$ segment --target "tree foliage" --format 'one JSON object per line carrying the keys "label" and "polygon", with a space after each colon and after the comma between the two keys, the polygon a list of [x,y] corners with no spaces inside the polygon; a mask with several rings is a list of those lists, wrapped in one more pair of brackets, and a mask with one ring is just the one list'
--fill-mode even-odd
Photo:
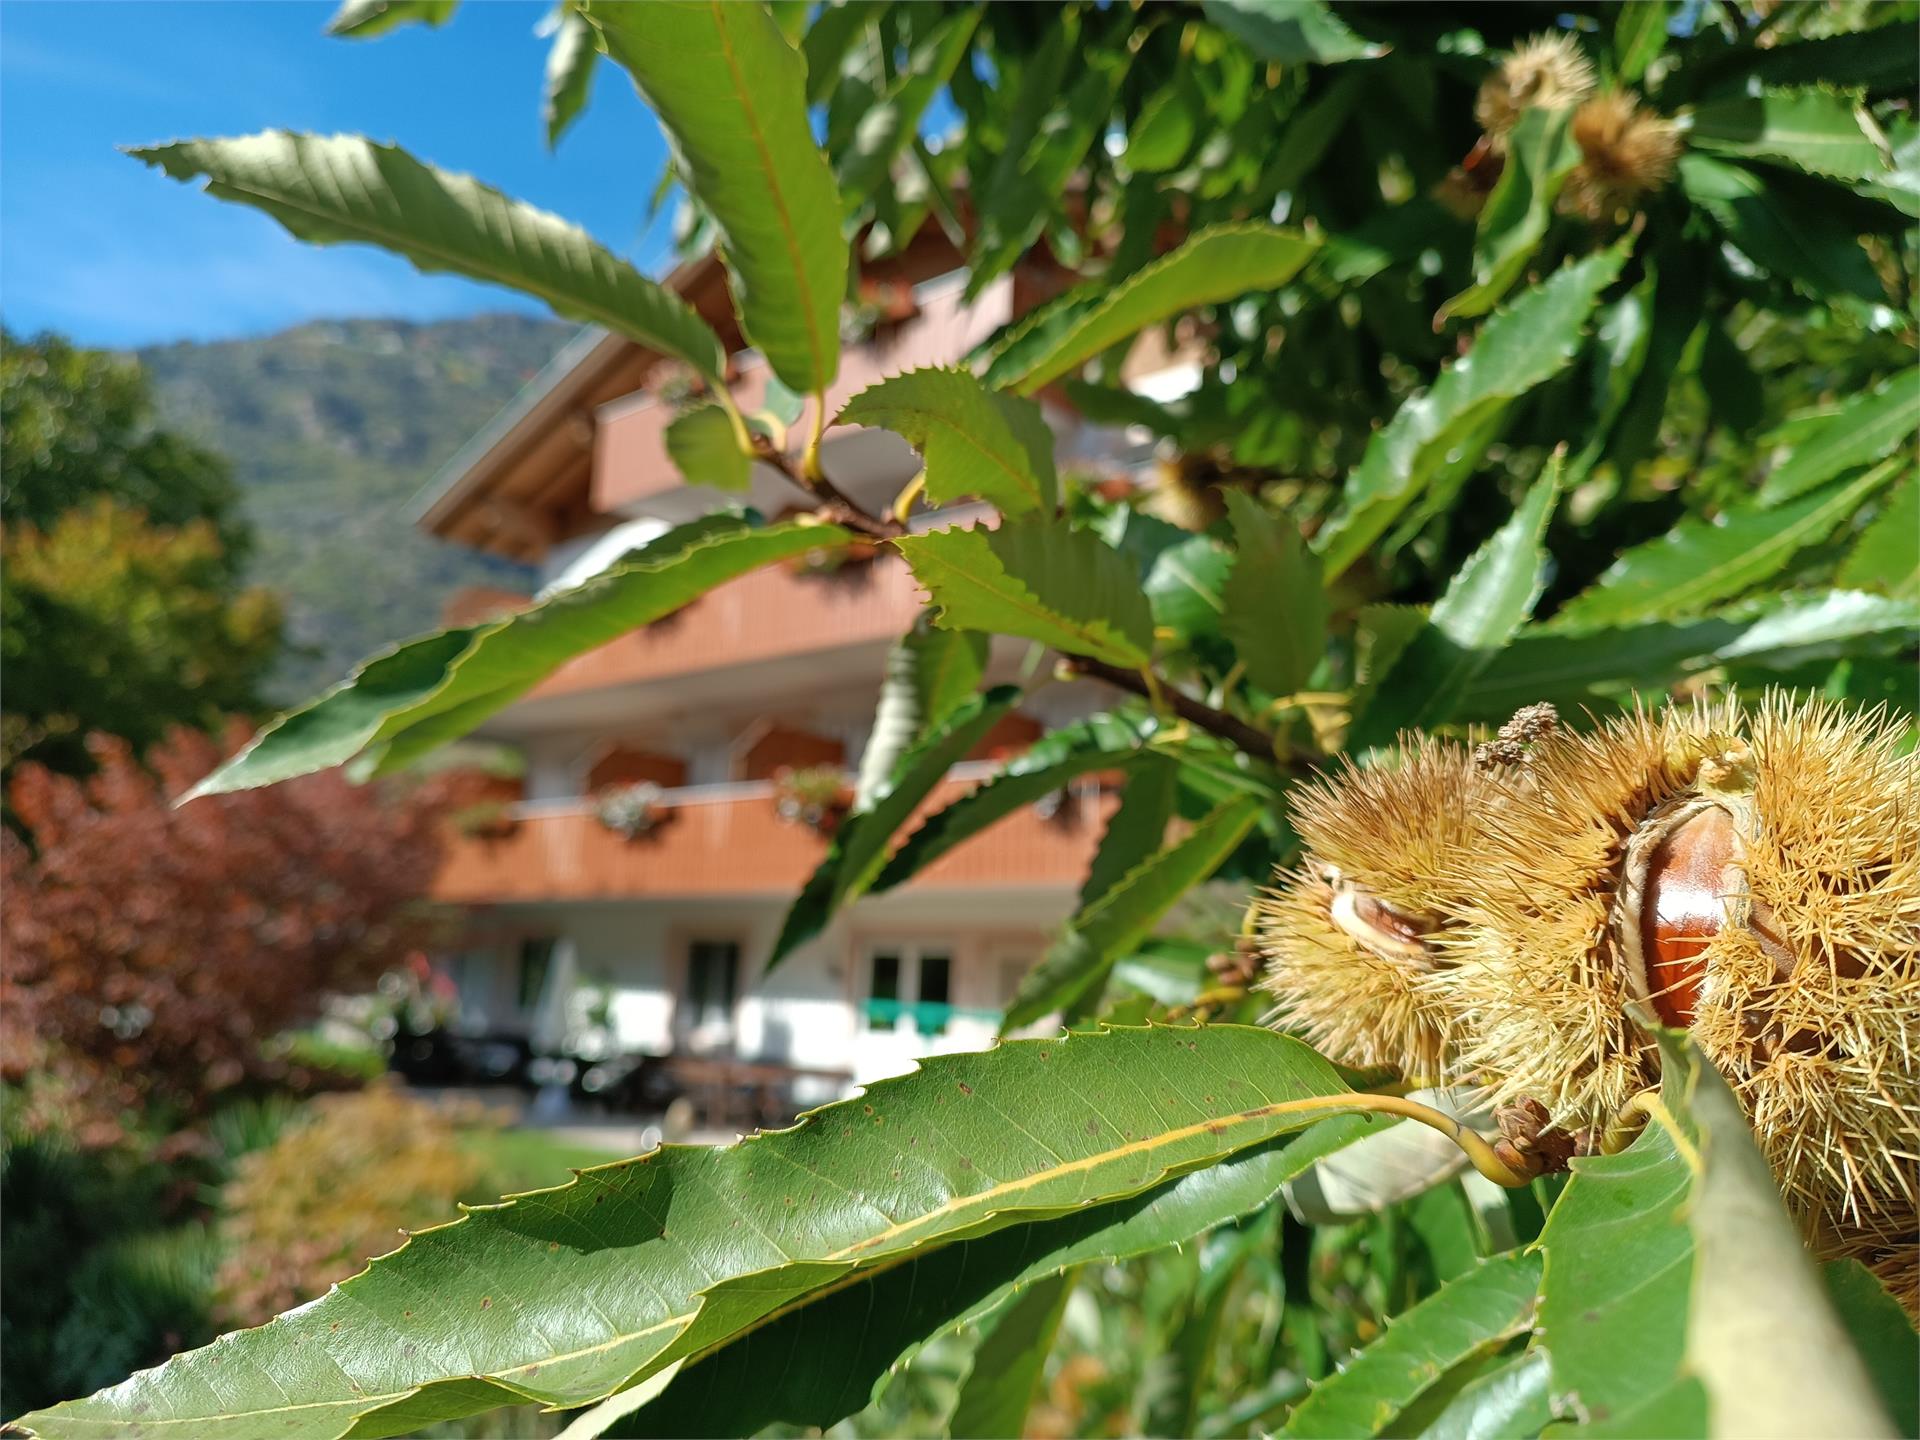
{"label": "tree foliage", "polygon": [[153,524],[173,528],[204,520],[219,527],[220,549],[234,571],[245,559],[246,535],[234,512],[236,493],[224,462],[205,448],[155,426],[149,386],[137,363],[75,346],[52,334],[25,341],[9,332],[0,332],[0,422],[9,438],[0,462],[0,516],[9,528],[23,523],[49,530],[68,511],[97,496],[144,515]]}
{"label": "tree foliage", "polygon": [[0,653],[7,667],[7,710],[0,732],[0,769],[9,774],[25,758],[76,773],[86,767],[85,736],[102,730],[144,749],[177,724],[216,729],[224,715],[251,708],[280,642],[280,609],[269,593],[241,585],[251,541],[225,461],[182,436],[155,427],[147,379],[137,365],[47,335],[27,343],[0,332],[0,424],[7,437],[0,463]]}
{"label": "tree foliage", "polygon": [[[223,1192],[222,1238],[228,1248],[216,1276],[222,1319],[229,1324],[257,1324],[318,1295],[359,1269],[365,1256],[388,1249],[402,1229],[434,1224],[473,1186],[480,1173],[479,1161],[460,1146],[448,1114],[384,1084],[361,1092],[317,1097],[305,1118],[267,1146],[241,1158]],[[315,1174],[329,1177],[326,1185],[312,1185]]]}
{"label": "tree foliage", "polygon": [[[1073,280],[954,369],[889,377],[840,417],[895,429],[922,452],[925,497],[998,509],[997,526],[906,518],[913,495],[869,512],[839,493],[818,432],[771,445],[797,415],[747,416],[724,386],[676,452],[688,461],[732,441],[814,498],[809,549],[888,544],[914,569],[935,631],[1031,640],[1113,701],[903,836],[908,817],[1020,690],[886,701],[889,751],[790,913],[775,961],[849,904],[1011,812],[1033,786],[1098,765],[1127,787],[1071,921],[1023,986],[1009,1023],[1061,1010],[1075,1029],[949,1058],[725,1150],[664,1148],[421,1234],[312,1307],[26,1421],[44,1436],[128,1434],[154,1412],[207,1436],[388,1434],[522,1400],[583,1408],[575,1434],[748,1433],[777,1423],[826,1427],[863,1408],[931,1336],[982,1319],[988,1335],[938,1423],[1014,1425],[1044,1378],[1002,1354],[1070,1331],[1073,1276],[1207,1235],[1197,1271],[1150,1270],[1140,1296],[1168,1362],[1122,1427],[1217,1434],[1282,1424],[1289,1433],[1732,1433],[1788,1413],[1888,1434],[1907,1375],[1884,1364],[1888,1314],[1850,1272],[1823,1285],[1780,1202],[1733,1092],[1687,1040],[1648,1029],[1663,1075],[1558,1179],[1535,1132],[1489,1140],[1379,1074],[1341,1073],[1295,1038],[1235,1023],[1260,1014],[1231,924],[1192,947],[1152,935],[1207,880],[1246,889],[1300,856],[1286,803],[1325,764],[1385,762],[1408,728],[1451,734],[1539,699],[1631,707],[1678,682],[1773,681],[1911,707],[1915,550],[1888,533],[1911,510],[1913,215],[1912,5],[1833,16],[1809,7],[1338,7],[1315,0],[1214,0],[1191,6],[565,4],[567,95],[601,62],[626,70],[662,121],[699,235],[727,267],[741,327],[822,422],[839,355],[838,305],[865,265],[937,224],[964,250],[972,295],[1037,255]],[[374,660],[203,781],[193,808],[345,762],[387,771],[479,722],[571,655],[787,552],[792,526],[725,514],[674,530],[594,582],[489,628],[425,636]],[[713,344],[664,293],[562,222],[384,146],[279,134],[173,145],[142,157],[324,243],[358,239],[526,290],[714,374]],[[1441,1168],[1360,1216],[1365,1247],[1276,1220],[1282,1191],[1387,1116],[1427,1124],[1463,1150],[1495,1198]],[[1163,457],[1151,483],[1071,472],[1046,450],[1042,403],[1153,434]],[[1186,394],[1149,398],[1123,383],[1133,340],[1156,328],[1195,371]],[[1222,1368],[1231,1305],[1260,1292],[1272,1323]],[[958,120],[952,134],[915,133],[935,94]],[[439,7],[387,7],[376,23],[443,18]]]}
{"label": "tree foliage", "polygon": [[280,614],[277,599],[265,589],[236,589],[230,559],[211,520],[200,518],[172,528],[149,524],[141,514],[102,496],[62,513],[47,531],[27,521],[9,528],[0,550],[5,579],[0,582],[0,649],[7,671],[4,759],[7,771],[26,758],[71,772],[82,768],[86,732],[112,733],[143,751],[177,723],[216,729],[225,715],[249,709],[280,645]]}

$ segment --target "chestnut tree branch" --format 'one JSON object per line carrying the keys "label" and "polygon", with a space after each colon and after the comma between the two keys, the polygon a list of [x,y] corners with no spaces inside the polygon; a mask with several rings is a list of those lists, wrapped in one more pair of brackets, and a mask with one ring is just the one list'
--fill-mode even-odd
{"label": "chestnut tree branch", "polygon": [[790,457],[764,437],[756,435],[754,439],[754,457],[778,471],[791,483],[821,502],[823,517],[876,539],[888,539],[907,533],[906,525],[887,517],[875,516],[854,502],[822,472],[809,476],[804,468],[795,465]]}
{"label": "chestnut tree branch", "polygon": [[[1276,757],[1273,736],[1238,717],[1203,703],[1164,683],[1159,687],[1162,700],[1181,718],[1200,729],[1225,740],[1248,755],[1302,777],[1313,772],[1310,762],[1296,757]],[[1087,657],[1067,656],[1064,663],[1070,671],[1094,678],[1135,695],[1151,698],[1148,684],[1140,673]]]}
{"label": "chestnut tree branch", "polygon": [[[1145,675],[1090,658],[1068,655],[1065,662],[1071,670],[1166,705],[1187,722],[1230,743],[1252,757],[1302,776],[1312,773],[1313,767],[1306,759],[1276,755],[1273,735],[1223,710],[1208,705],[1168,685],[1154,686]],[[822,502],[822,515],[874,539],[886,540],[908,533],[908,526],[893,516],[876,516],[851,500],[816,465],[796,466],[788,455],[762,436],[755,436],[755,455],[801,489]]]}

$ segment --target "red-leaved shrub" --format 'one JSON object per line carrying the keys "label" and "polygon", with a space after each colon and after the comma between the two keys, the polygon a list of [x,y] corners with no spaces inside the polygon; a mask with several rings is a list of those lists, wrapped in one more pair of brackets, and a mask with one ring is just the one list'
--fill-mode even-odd
{"label": "red-leaved shrub", "polygon": [[0,982],[0,1073],[13,1082],[50,1066],[79,1085],[102,1117],[129,1107],[162,1107],[192,1115],[221,1090],[275,1072],[262,1042],[314,1016],[327,993],[366,986],[423,941],[429,916],[423,901],[440,856],[439,824],[453,779],[410,786],[356,786],[332,771],[266,789],[171,803],[222,758],[222,747],[198,732],[177,731],[138,762],[124,741],[95,735],[89,742],[99,769],[84,781],[23,765],[8,791],[14,814],[28,836],[0,835],[5,967]]}

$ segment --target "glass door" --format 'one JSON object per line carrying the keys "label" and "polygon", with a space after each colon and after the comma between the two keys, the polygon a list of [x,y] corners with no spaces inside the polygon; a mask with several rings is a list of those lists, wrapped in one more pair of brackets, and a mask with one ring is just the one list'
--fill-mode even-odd
{"label": "glass door", "polygon": [[734,1038],[734,1014],[738,991],[741,946],[736,940],[694,939],[688,943],[684,984],[676,1008],[676,1028],[695,1052],[708,1052],[730,1048]]}
{"label": "glass door", "polygon": [[920,1057],[947,1047],[953,1020],[954,957],[951,948],[941,944],[874,944],[867,951],[857,993],[857,1079],[862,1081],[905,1071]]}
{"label": "glass door", "polygon": [[948,948],[916,945],[885,945],[869,950],[863,1026],[869,1032],[897,1031],[932,1038],[946,1033],[952,1019],[952,956]]}

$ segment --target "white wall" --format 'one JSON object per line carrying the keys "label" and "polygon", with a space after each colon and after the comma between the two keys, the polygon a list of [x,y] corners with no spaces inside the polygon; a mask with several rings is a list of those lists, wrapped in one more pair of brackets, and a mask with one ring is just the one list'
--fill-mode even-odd
{"label": "white wall", "polygon": [[532,737],[524,743],[526,798],[535,801],[555,801],[573,799],[579,795],[585,768],[584,758],[593,741],[588,737],[571,733]]}
{"label": "white wall", "polygon": [[[695,939],[735,940],[742,946],[741,986],[735,1011],[732,1049],[743,1056],[778,1060],[799,1068],[845,1073],[857,1084],[903,1071],[921,1054],[986,1047],[995,1025],[984,1018],[956,1017],[945,1034],[921,1037],[908,1021],[892,1031],[874,1031],[867,1025],[868,957],[876,947],[937,948],[952,956],[951,1004],[985,1011],[1003,1006],[1019,973],[1036,958],[1071,906],[1072,895],[1062,890],[956,894],[900,892],[861,902],[767,976],[760,973],[786,915],[786,899],[727,902],[669,901],[502,907],[490,914],[502,937],[490,954],[485,947],[471,948],[459,974],[466,1011],[496,1028],[510,1028],[520,936],[548,934],[572,940],[581,982],[610,987],[610,1015],[620,1049],[660,1054],[688,1046],[691,1037],[675,1033],[675,998],[683,991],[687,946]],[[833,1098],[839,1088],[823,1080],[804,1089],[805,1104]]]}

